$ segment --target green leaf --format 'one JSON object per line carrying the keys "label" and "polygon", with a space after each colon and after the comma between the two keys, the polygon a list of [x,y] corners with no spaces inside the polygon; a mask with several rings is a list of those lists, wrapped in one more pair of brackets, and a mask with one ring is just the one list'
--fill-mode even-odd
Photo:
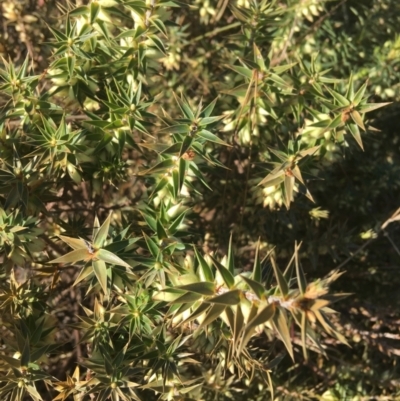
{"label": "green leaf", "polygon": [[101,260],[107,263],[120,266],[123,266],[131,270],[131,266],[116,255],[113,253],[105,249],[101,249],[96,252],[96,257],[97,257]]}
{"label": "green leaf", "polygon": [[198,330],[199,330],[207,326],[219,317],[224,311],[226,307],[226,305],[216,303],[209,309],[203,321],[199,327]]}
{"label": "green leaf", "polygon": [[108,293],[107,280],[107,268],[105,262],[101,260],[97,260],[92,262],[93,270],[96,277],[105,295],[109,294]]}
{"label": "green leaf", "polygon": [[334,98],[338,103],[341,106],[346,107],[344,106],[349,106],[351,103],[352,102],[339,93],[327,87],[327,89],[329,92]]}
{"label": "green leaf", "polygon": [[367,82],[365,82],[359,89],[352,99],[354,106],[358,106],[359,104],[362,100],[364,96],[367,86]]}
{"label": "green leaf", "polygon": [[171,159],[167,159],[158,163],[154,166],[149,169],[139,172],[138,175],[143,176],[143,175],[147,175],[152,173],[165,172],[172,167],[176,166],[175,165],[174,161]]}
{"label": "green leaf", "polygon": [[191,145],[192,145],[193,139],[191,136],[186,136],[183,141],[179,153],[179,157],[183,157],[182,156],[186,151],[190,149]]}
{"label": "green leaf", "polygon": [[202,110],[201,115],[204,118],[209,117],[213,111],[215,106],[218,99],[219,98],[215,98],[213,101]]}
{"label": "green leaf", "polygon": [[162,225],[160,221],[161,220],[157,220],[156,224],[157,232],[157,236],[159,240],[162,240],[168,238],[168,235],[166,231]]}
{"label": "green leaf", "polygon": [[359,107],[357,108],[358,112],[363,113],[361,114],[367,113],[374,110],[384,107],[392,103],[393,102],[388,102],[386,103],[369,103],[363,104]]}
{"label": "green leaf", "polygon": [[302,268],[298,258],[298,251],[301,245],[301,242],[297,248],[297,243],[295,246],[295,261],[296,271],[297,281],[301,296],[302,295],[306,292],[307,282]]}
{"label": "green leaf", "polygon": [[166,51],[165,47],[162,41],[156,36],[149,36],[148,38],[152,41],[154,45],[159,51],[165,55],[167,54]]}
{"label": "green leaf", "polygon": [[272,320],[273,326],[284,343],[287,350],[293,361],[294,359],[293,349],[290,337],[289,328],[289,324],[285,309],[277,308]]}
{"label": "green leaf", "polygon": [[236,289],[224,293],[215,297],[207,299],[206,302],[215,304],[230,305],[237,305],[240,301],[240,295],[241,291],[237,289]]}
{"label": "green leaf", "polygon": [[79,249],[87,249],[87,247],[84,240],[82,239],[80,239],[59,235],[59,238],[66,243],[72,248],[76,250]]}
{"label": "green leaf", "polygon": [[182,94],[182,98],[180,98],[174,93],[173,92],[174,97],[184,116],[192,122],[194,122],[195,118],[195,116],[188,102],[184,97]]}
{"label": "green leaf", "polygon": [[234,279],[233,275],[229,272],[229,270],[224,267],[221,263],[217,261],[214,257],[210,255],[211,258],[215,266],[221,275],[223,280],[228,288],[232,288],[235,282]]}
{"label": "green leaf", "polygon": [[212,133],[206,130],[202,129],[195,135],[208,141],[217,143],[218,144],[230,147],[230,145],[219,138],[219,137]]}
{"label": "green leaf", "polygon": [[362,118],[360,114],[357,110],[353,110],[350,114],[353,120],[362,130],[366,131]]}
{"label": "green leaf", "polygon": [[215,284],[211,282],[207,282],[201,281],[203,282],[193,283],[177,287],[174,288],[176,289],[185,291],[194,292],[200,294],[204,296],[213,296],[215,293]]}
{"label": "green leaf", "polygon": [[30,342],[28,336],[26,339],[25,337],[25,342],[24,347],[21,353],[21,367],[25,367],[27,368],[30,362]]}
{"label": "green leaf", "polygon": [[293,190],[295,181],[294,177],[287,175],[285,175],[284,183],[285,193],[285,203],[287,208],[289,208],[291,201],[292,203],[293,197]]}
{"label": "green leaf", "polygon": [[180,296],[180,297],[173,300],[168,303],[172,304],[191,303],[198,301],[200,298],[201,300],[202,295],[194,292],[189,292],[187,293]]}
{"label": "green leaf", "polygon": [[357,124],[351,123],[347,123],[346,126],[349,130],[352,135],[355,139],[362,150],[364,150],[360,132]]}
{"label": "green leaf", "polygon": [[249,79],[252,79],[253,77],[253,70],[250,69],[246,67],[244,67],[233,65],[226,65],[226,67],[227,67],[239,74]]}
{"label": "green leaf", "polygon": [[100,248],[105,245],[104,244],[107,238],[108,233],[110,225],[112,213],[109,213],[108,217],[106,219],[98,230],[94,236],[93,240],[93,244],[96,249]]}
{"label": "green leaf", "polygon": [[196,247],[194,245],[194,250],[196,258],[199,264],[198,270],[199,270],[198,274],[203,281],[207,281],[212,282],[214,281],[214,277],[211,270],[209,266],[203,257],[198,251]]}
{"label": "green leaf", "polygon": [[73,264],[79,261],[84,261],[91,257],[86,247],[85,249],[77,249],[60,257],[48,262],[49,263],[69,263]]}
{"label": "green leaf", "polygon": [[90,23],[93,24],[98,16],[98,15],[100,11],[100,6],[98,2],[92,2],[90,5]]}
{"label": "green leaf", "polygon": [[241,341],[240,346],[238,349],[238,353],[241,353],[244,348],[247,344],[250,339],[253,335],[257,326],[264,324],[272,318],[273,318],[275,311],[275,304],[269,304],[258,312],[256,316],[255,316],[249,321],[245,327]]}
{"label": "green leaf", "polygon": [[232,234],[231,232],[229,243],[228,251],[227,266],[228,269],[233,276],[235,268],[234,260],[234,257],[232,243]]}
{"label": "green leaf", "polygon": [[258,298],[261,299],[264,294],[265,294],[266,290],[264,286],[261,283],[246,277],[247,276],[241,275],[240,274],[241,279],[245,281],[246,283]]}
{"label": "green leaf", "polygon": [[261,276],[262,278],[261,270],[261,266],[259,254],[260,244],[260,239],[259,237],[257,244],[255,254],[254,264],[253,268],[252,275],[253,280],[259,283],[261,283]]}
{"label": "green leaf", "polygon": [[289,291],[288,285],[282,273],[276,264],[276,263],[273,257],[271,256],[270,260],[273,267],[274,272],[278,285],[278,287],[282,296],[286,297]]}
{"label": "green leaf", "polygon": [[242,310],[240,305],[239,303],[236,307],[235,319],[234,320],[233,332],[234,344],[238,344],[240,337],[241,334],[244,327],[244,318]]}
{"label": "green leaf", "polygon": [[148,248],[154,258],[157,258],[159,254],[159,248],[155,242],[149,237],[144,233],[143,234],[144,237]]}

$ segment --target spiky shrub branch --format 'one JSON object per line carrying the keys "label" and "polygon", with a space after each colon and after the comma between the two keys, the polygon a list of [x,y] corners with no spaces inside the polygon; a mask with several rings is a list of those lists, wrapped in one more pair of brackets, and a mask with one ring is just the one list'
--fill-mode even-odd
{"label": "spiky shrub branch", "polygon": [[[59,393],[54,400],[89,398],[138,401],[142,395],[155,394],[165,400],[207,395],[207,387],[222,388],[231,382],[259,375],[272,390],[271,370],[276,361],[270,361],[271,342],[278,337],[294,359],[292,336],[300,336],[305,359],[310,345],[325,353],[318,334],[321,330],[347,343],[330,321],[330,303],[339,297],[329,293],[329,284],[341,274],[336,271],[324,279],[307,282],[300,261],[298,245],[284,272],[280,270],[272,256],[261,261],[262,246],[256,245],[253,270],[244,272],[235,261],[233,236],[226,256],[203,252],[188,230],[190,222],[199,217],[190,209],[210,190],[209,177],[224,166],[218,154],[226,149],[246,148],[257,167],[247,175],[246,202],[291,206],[296,190],[313,200],[302,175],[303,162],[318,158],[329,162],[333,147],[347,146],[346,133],[350,133],[362,148],[360,129],[365,131],[364,114],[383,105],[366,103],[366,83],[357,90],[351,76],[345,90],[324,71],[320,71],[316,59],[272,66],[267,55],[271,49],[286,51],[287,44],[279,42],[291,13],[274,2],[238,2],[230,8],[237,34],[230,37],[231,51],[223,53],[225,82],[215,85],[222,95],[236,99],[226,101],[224,115],[215,115],[216,99],[205,102],[198,96],[173,95],[159,73],[160,63],[168,64],[169,35],[176,29],[171,16],[186,12],[178,2],[102,0],[66,10],[63,30],[51,27],[54,51],[49,69],[41,75],[31,75],[28,57],[20,67],[3,59],[0,93],[8,98],[0,118],[1,152],[1,198],[0,243],[3,260],[0,298],[6,345],[2,355],[0,396],[6,400],[43,399],[45,384]],[[72,327],[80,331],[79,343],[89,346],[73,375],[62,382],[45,370],[46,359],[63,352],[55,340],[54,300],[66,271],[74,272],[73,291],[85,290],[82,312]],[[118,198],[116,187],[133,176],[147,184],[136,205],[122,205],[119,212],[110,212],[101,225],[95,216],[90,234],[74,205],[78,198],[86,198],[87,209],[94,215]],[[286,147],[274,148],[273,131],[286,140],[288,131],[294,134]],[[16,278],[17,267],[31,267],[30,277]],[[267,176],[264,172],[267,161],[276,165]],[[65,204],[75,213],[70,218],[63,212]],[[221,139],[221,119],[228,135]],[[134,155],[140,154],[144,165],[138,166]]]}

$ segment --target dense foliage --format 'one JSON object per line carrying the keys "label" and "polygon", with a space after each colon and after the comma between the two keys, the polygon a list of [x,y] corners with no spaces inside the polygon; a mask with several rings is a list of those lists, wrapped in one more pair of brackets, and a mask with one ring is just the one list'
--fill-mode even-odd
{"label": "dense foliage", "polygon": [[1,3],[0,124],[0,398],[6,400],[245,400],[354,400],[399,398],[399,279],[396,271],[399,267],[398,233],[400,176],[396,117],[398,112],[400,44],[400,6],[397,0],[234,0],[199,0],[188,2],[161,0],[100,0],[94,1],[8,0]]}

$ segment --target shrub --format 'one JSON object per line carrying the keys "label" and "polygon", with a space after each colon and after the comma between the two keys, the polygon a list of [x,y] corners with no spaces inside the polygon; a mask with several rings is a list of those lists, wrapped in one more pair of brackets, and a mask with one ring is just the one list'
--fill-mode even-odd
{"label": "shrub", "polygon": [[[337,172],[365,148],[367,156],[375,130],[367,117],[397,95],[397,86],[389,90],[383,77],[372,70],[371,85],[366,80],[369,74],[365,66],[388,62],[387,80],[397,71],[397,40],[393,35],[396,25],[389,20],[385,36],[360,34],[359,53],[353,53],[348,19],[354,19],[357,26],[372,18],[373,11],[356,2],[290,1],[197,1],[191,4],[162,0],[100,0],[74,6],[68,2],[59,6],[63,19],[47,27],[54,38],[40,51],[26,34],[35,31],[38,19],[4,2],[3,17],[24,33],[23,38],[10,31],[15,43],[27,42],[28,55],[22,63],[3,59],[0,90],[4,100],[0,118],[0,251],[2,256],[0,294],[3,349],[0,355],[0,396],[6,400],[37,400],[244,399],[265,399],[267,392],[282,398],[343,397],[391,392],[393,382],[355,387],[353,381],[339,387],[322,380],[316,388],[307,384],[290,386],[290,364],[312,367],[323,376],[333,366],[320,357],[332,356],[331,344],[343,351],[361,333],[337,317],[330,305],[349,295],[331,290],[331,284],[344,273],[332,261],[346,265],[354,256],[354,236],[343,223],[343,209],[365,214],[369,207],[343,186]],[[397,219],[398,214],[373,229],[355,218],[353,227],[371,241]],[[372,201],[388,189],[383,179],[396,171],[391,166],[384,168],[366,201]],[[388,0],[370,3],[379,12],[394,3]],[[385,48],[371,54],[370,48],[385,42]],[[340,382],[346,383],[348,372],[341,371]],[[355,250],[361,256],[366,244]],[[322,259],[326,268],[316,269]],[[24,50],[13,50],[13,58]],[[336,14],[343,6],[345,15]]]}

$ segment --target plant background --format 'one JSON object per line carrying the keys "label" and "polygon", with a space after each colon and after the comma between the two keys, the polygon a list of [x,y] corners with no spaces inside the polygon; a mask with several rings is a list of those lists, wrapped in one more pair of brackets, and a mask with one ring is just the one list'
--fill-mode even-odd
{"label": "plant background", "polygon": [[[349,342],[351,349],[327,337],[323,340],[329,348],[329,359],[313,353],[306,363],[300,358],[293,364],[287,355],[273,373],[278,399],[313,399],[318,396],[325,400],[392,399],[399,397],[399,332],[400,281],[398,273],[400,257],[398,223],[394,222],[379,232],[379,227],[399,206],[400,185],[398,116],[399,110],[400,6],[397,0],[350,0],[344,1],[292,0],[280,5],[286,10],[278,27],[260,40],[269,53],[272,66],[312,57],[318,53],[317,63],[321,70],[330,69],[329,76],[346,85],[351,73],[358,87],[367,81],[371,102],[393,102],[388,106],[368,114],[368,121],[380,131],[363,134],[364,152],[351,137],[347,145],[327,150],[329,155],[312,163],[306,184],[316,203],[299,195],[288,209],[270,201],[265,208],[262,204],[268,196],[257,192],[251,178],[261,169],[257,155],[266,149],[262,143],[251,147],[244,128],[237,134],[235,146],[214,148],[214,156],[229,169],[204,166],[203,174],[212,191],[201,189],[192,198],[192,209],[188,217],[190,241],[198,243],[204,250],[223,255],[227,253],[230,236],[233,232],[237,264],[244,270],[252,269],[256,244],[261,237],[263,255],[273,248],[278,262],[284,266],[292,254],[295,241],[303,242],[300,254],[308,278],[321,278],[341,264],[346,272],[334,284],[334,290],[353,294],[335,305],[337,312],[336,323]],[[202,97],[205,106],[218,96],[214,114],[227,116],[218,127],[221,138],[230,143],[234,130],[226,124],[232,111],[238,119],[251,112],[241,108],[238,99],[228,91],[244,80],[225,66],[235,63],[234,55],[243,51],[243,38],[237,37],[238,22],[225,0],[195,0],[187,7],[172,8],[167,27],[168,54],[150,59],[147,93],[159,99],[147,111],[157,113],[164,109],[171,117],[181,114],[172,94],[182,92],[196,105]],[[66,189],[50,208],[47,223],[40,226],[48,235],[41,239],[47,252],[55,257],[66,247],[60,242],[54,241],[53,235],[59,233],[61,223],[70,237],[84,236],[89,233],[96,213],[102,223],[111,211],[117,225],[123,227],[126,221],[118,220],[122,210],[133,232],[140,232],[145,225],[137,207],[147,194],[153,180],[136,174],[156,156],[150,150],[132,147],[109,179],[105,178],[97,191],[93,182],[76,183],[66,176],[62,179]],[[34,74],[41,75],[49,66],[53,49],[44,43],[54,40],[49,26],[64,31],[66,2],[45,0],[9,0],[1,3],[0,24],[0,55],[20,66],[28,55],[32,59]],[[48,372],[62,380],[58,372],[72,373],[76,362],[86,351],[83,346],[74,346],[77,334],[68,324],[77,322],[74,314],[82,314],[83,292],[70,284],[75,280],[72,270],[65,270],[48,302],[57,331],[56,338],[65,344],[47,362]],[[257,124],[259,135],[266,132],[267,146],[276,148],[287,141],[287,132],[293,131],[290,121],[281,118],[270,128],[267,123]],[[221,386],[218,397],[242,399],[242,384],[234,382]],[[32,271],[29,264],[16,270],[19,282],[32,275],[40,283],[52,278]],[[76,111],[76,105],[61,95],[57,101],[65,110]],[[262,399],[266,395],[249,385],[248,399]],[[368,245],[351,260],[346,258],[368,241]],[[157,133],[159,142],[167,142],[169,138],[161,131]],[[50,89],[52,82],[47,76],[40,85]],[[277,354],[283,350],[283,345],[276,343]],[[8,150],[2,145],[2,161]],[[161,130],[157,122],[152,129]],[[237,1],[239,7],[247,2]]]}

